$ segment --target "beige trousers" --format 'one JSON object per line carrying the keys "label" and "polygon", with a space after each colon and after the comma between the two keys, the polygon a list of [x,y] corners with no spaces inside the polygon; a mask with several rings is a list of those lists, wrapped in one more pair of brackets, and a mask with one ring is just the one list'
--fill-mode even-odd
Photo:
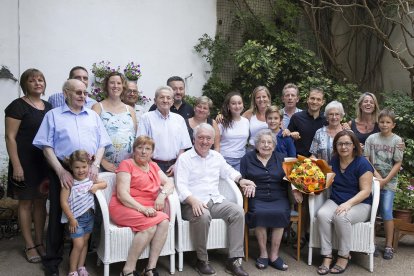
{"label": "beige trousers", "polygon": [[206,247],[207,243],[210,224],[212,219],[222,219],[228,224],[229,258],[244,257],[243,243],[245,222],[243,209],[239,206],[232,202],[225,200],[221,203],[213,203],[211,199],[207,205],[209,209],[205,209],[203,215],[196,217],[193,214],[191,205],[186,204],[182,204],[182,217],[190,222],[191,231],[198,234],[193,236],[193,243],[196,249],[198,259],[204,261],[208,261],[208,255]]}
{"label": "beige trousers", "polygon": [[347,212],[336,216],[335,212],[338,206],[334,201],[328,199],[320,208],[317,213],[317,221],[319,228],[321,244],[321,255],[332,255],[332,233],[334,232],[338,240],[338,255],[343,256],[348,256],[351,244],[351,226],[356,223],[367,221],[370,216],[371,209],[371,205],[362,203],[355,205]]}

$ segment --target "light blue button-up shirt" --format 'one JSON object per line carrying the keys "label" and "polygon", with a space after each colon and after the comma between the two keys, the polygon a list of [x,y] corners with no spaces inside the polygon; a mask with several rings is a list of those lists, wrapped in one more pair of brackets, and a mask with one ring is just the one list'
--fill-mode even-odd
{"label": "light blue button-up shirt", "polygon": [[73,113],[65,103],[63,106],[55,108],[47,112],[37,133],[33,141],[33,145],[43,150],[45,146],[53,148],[55,154],[59,160],[62,160],[76,150],[84,150],[94,156],[99,148],[103,148],[111,144],[111,140],[107,133],[99,116],[91,109],[83,107],[79,114]]}
{"label": "light blue button-up shirt", "polygon": [[[64,93],[63,92],[59,92],[54,94],[53,94],[48,98],[48,102],[52,105],[53,108],[59,107],[64,105],[65,103]],[[97,101],[87,96],[85,100],[85,107],[89,108],[93,108],[92,107]]]}

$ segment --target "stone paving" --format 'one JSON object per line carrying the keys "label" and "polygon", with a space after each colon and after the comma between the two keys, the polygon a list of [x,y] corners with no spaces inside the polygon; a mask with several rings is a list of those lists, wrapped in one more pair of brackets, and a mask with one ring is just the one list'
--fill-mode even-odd
{"label": "stone paving", "polygon": [[[352,253],[352,260],[349,267],[345,273],[347,275],[414,275],[414,237],[406,236],[401,239],[398,249],[394,256],[394,259],[387,261],[380,257],[375,258],[374,262],[375,266],[374,273],[368,272],[368,256],[357,253]],[[301,259],[298,263],[294,258],[295,250],[284,244],[281,247],[281,256],[289,266],[288,271],[284,272],[278,271],[270,267],[262,271],[255,269],[255,258],[258,254],[256,241],[252,235],[249,242],[250,256],[249,261],[243,263],[245,270],[251,275],[317,275],[316,267],[320,264],[321,260],[316,249],[314,252],[314,258],[312,266],[307,266],[307,246],[302,251]],[[13,238],[0,240],[0,276],[16,275],[22,275],[39,276],[43,275],[43,270],[41,264],[31,264],[26,261],[23,254],[23,244],[22,237],[19,235]],[[227,275],[224,270],[224,261],[226,257],[225,251],[221,250],[209,250],[210,260],[218,275]],[[183,272],[176,271],[175,275],[199,275],[192,267],[195,261],[196,256],[193,251],[184,254],[184,268]],[[103,275],[103,266],[96,266],[97,255],[92,253],[87,256],[87,267],[91,276],[99,275]],[[159,261],[158,268],[160,275],[169,275],[169,257],[161,257]],[[68,269],[68,260],[69,244],[65,246],[65,256],[60,268],[61,275],[67,275]],[[110,264],[110,275],[118,275],[123,267],[123,263]],[[145,265],[145,260],[140,260],[137,265],[137,270],[141,272]],[[380,248],[384,243],[384,238],[376,238]]]}

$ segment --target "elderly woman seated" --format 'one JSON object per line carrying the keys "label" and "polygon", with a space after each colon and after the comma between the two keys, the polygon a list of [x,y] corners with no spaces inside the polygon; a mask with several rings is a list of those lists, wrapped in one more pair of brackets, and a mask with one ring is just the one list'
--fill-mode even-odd
{"label": "elderly woman seated", "polygon": [[[259,245],[260,255],[255,262],[258,269],[264,269],[269,265],[279,270],[285,271],[289,268],[279,256],[279,250],[284,228],[290,223],[290,205],[288,197],[288,192],[289,184],[283,181],[284,173],[282,166],[284,159],[284,155],[275,151],[276,143],[275,137],[269,129],[259,131],[254,141],[256,150],[247,153],[241,160],[241,171],[242,177],[253,181],[256,185],[256,192],[255,197],[249,198],[249,208],[246,214],[246,222],[249,228],[255,228],[255,234]],[[272,234],[270,252],[268,253],[266,245],[267,241],[267,228],[272,228]]]}
{"label": "elderly woman seated", "polygon": [[150,137],[144,136],[139,136],[135,141],[133,145],[133,158],[122,161],[117,170],[116,183],[116,191],[113,195],[109,205],[110,217],[115,224],[125,227],[129,227],[136,233],[130,248],[126,262],[121,275],[139,275],[135,270],[137,260],[144,249],[150,244],[150,251],[148,264],[142,275],[158,275],[156,268],[157,260],[166,240],[168,231],[168,215],[161,210],[163,210],[166,197],[173,192],[174,183],[160,169],[156,163],[151,161],[151,157],[154,149],[154,142]]}
{"label": "elderly woman seated", "polygon": [[[371,192],[371,187],[373,179],[373,167],[362,155],[362,150],[359,142],[355,134],[351,131],[343,130],[336,135],[333,141],[333,155],[331,164],[332,168],[336,175],[332,187],[330,199],[325,202],[317,212],[317,218],[319,222],[320,237],[321,243],[321,253],[323,257],[323,262],[316,272],[322,276],[329,273],[336,274],[343,273],[346,269],[350,259],[351,229],[351,225],[360,222],[367,221],[370,215],[372,201]],[[338,250],[338,258],[335,265],[330,269],[332,261],[332,234],[333,230],[339,239]]]}

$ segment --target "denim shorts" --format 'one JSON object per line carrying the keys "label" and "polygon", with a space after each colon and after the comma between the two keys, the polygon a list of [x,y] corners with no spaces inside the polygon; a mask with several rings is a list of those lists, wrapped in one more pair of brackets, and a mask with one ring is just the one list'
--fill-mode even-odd
{"label": "denim shorts", "polygon": [[379,207],[380,213],[384,221],[392,220],[393,218],[393,204],[395,192],[394,191],[382,189],[380,193],[380,198]]}
{"label": "denim shorts", "polygon": [[84,236],[84,235],[92,232],[94,223],[94,216],[93,209],[90,209],[83,214],[79,217],[77,218],[78,224],[78,226],[75,233],[71,233],[70,236],[72,239],[77,238]]}

